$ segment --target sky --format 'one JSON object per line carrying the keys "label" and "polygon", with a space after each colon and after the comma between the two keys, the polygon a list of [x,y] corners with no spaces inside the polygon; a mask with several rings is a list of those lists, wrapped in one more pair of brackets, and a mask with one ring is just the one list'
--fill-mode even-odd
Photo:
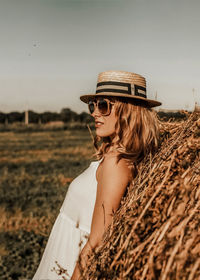
{"label": "sky", "polygon": [[119,70],[137,73],[145,77],[147,82],[147,97],[153,99],[157,93],[157,100],[162,102],[161,109],[182,109],[193,110],[195,101],[200,103],[200,19],[199,15],[200,5],[200,0],[46,0],[0,0],[0,111],[5,112],[31,110],[38,112],[51,111],[60,112],[62,108],[70,108],[79,113],[87,110],[87,105],[79,99],[80,95],[95,93],[98,73],[109,70]]}

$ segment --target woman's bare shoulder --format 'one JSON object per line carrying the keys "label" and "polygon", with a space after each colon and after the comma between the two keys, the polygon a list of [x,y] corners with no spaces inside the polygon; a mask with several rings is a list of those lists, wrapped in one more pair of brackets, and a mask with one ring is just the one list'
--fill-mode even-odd
{"label": "woman's bare shoulder", "polygon": [[110,173],[110,175],[115,176],[115,175],[120,176],[125,176],[131,179],[131,171],[128,167],[126,160],[122,158],[117,163],[117,157],[118,153],[114,152],[108,152],[104,157],[101,163],[98,168],[97,173],[97,179],[104,174],[106,174]]}

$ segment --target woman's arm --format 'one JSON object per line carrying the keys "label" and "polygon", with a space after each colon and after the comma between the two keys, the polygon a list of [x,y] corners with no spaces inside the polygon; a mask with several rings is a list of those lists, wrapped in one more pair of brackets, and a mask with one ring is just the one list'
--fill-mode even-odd
{"label": "woman's arm", "polygon": [[[87,254],[89,254],[91,247],[94,248],[100,244],[102,238],[105,231],[111,222],[113,213],[117,210],[120,204],[121,199],[125,191],[127,186],[131,179],[131,172],[126,164],[125,160],[121,159],[117,165],[116,160],[116,156],[107,156],[104,160],[99,168],[97,179],[98,183],[97,188],[96,200],[94,208],[91,226],[91,230],[89,238],[86,244],[83,248],[81,252],[81,259],[83,267],[87,265]],[[79,269],[77,264],[74,270],[71,280],[78,280],[80,273]]]}

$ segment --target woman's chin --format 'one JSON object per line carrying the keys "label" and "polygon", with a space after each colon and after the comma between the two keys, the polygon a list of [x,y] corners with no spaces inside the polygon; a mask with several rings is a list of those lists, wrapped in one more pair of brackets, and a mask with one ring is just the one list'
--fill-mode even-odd
{"label": "woman's chin", "polygon": [[101,131],[97,128],[96,131],[96,135],[100,137],[107,137],[111,134],[108,133],[105,133]]}
{"label": "woman's chin", "polygon": [[102,137],[107,137],[107,135],[100,133],[96,133],[97,136]]}
{"label": "woman's chin", "polygon": [[100,137],[109,137],[113,134],[100,132],[97,130],[96,130],[96,135]]}

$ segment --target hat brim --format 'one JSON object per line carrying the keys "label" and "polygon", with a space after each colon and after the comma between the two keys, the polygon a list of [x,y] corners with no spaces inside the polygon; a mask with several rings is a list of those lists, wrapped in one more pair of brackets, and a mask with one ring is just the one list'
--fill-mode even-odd
{"label": "hat brim", "polygon": [[151,108],[154,107],[162,105],[162,103],[157,101],[145,98],[139,96],[135,96],[128,94],[124,94],[113,92],[103,92],[96,94],[92,94],[82,95],[80,96],[80,100],[88,104],[89,101],[95,99],[95,97],[102,96],[107,97],[112,96],[121,97],[127,99],[131,99],[136,102],[136,105],[141,105],[146,106]]}

